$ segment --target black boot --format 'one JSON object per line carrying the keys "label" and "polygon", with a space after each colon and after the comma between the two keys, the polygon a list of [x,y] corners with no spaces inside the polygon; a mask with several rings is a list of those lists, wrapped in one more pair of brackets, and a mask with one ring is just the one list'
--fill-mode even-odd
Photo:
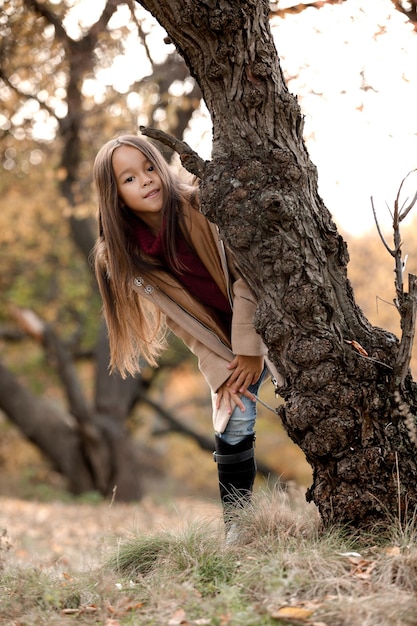
{"label": "black boot", "polygon": [[254,453],[254,445],[255,435],[249,435],[237,444],[233,445],[227,443],[217,436],[215,436],[215,445],[216,449],[213,455],[215,461],[218,467],[218,472],[220,495],[223,506],[225,522],[229,522],[233,517],[233,510],[245,506],[250,500],[256,473],[256,465]]}

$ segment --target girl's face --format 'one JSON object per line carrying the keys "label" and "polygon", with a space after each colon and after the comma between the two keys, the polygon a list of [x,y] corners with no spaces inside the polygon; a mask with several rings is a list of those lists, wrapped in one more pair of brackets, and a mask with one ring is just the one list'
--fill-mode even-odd
{"label": "girl's face", "polygon": [[131,146],[122,145],[114,151],[112,158],[112,164],[119,196],[122,202],[142,219],[151,229],[155,234],[160,230],[163,201],[163,189],[161,177],[155,170],[153,165],[140,150]]}

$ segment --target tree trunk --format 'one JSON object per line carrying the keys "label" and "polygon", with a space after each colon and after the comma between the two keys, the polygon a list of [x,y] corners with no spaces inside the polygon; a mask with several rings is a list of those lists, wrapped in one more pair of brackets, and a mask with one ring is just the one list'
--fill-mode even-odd
{"label": "tree trunk", "polygon": [[76,420],[62,409],[42,398],[38,398],[19,382],[19,380],[0,362],[0,408],[31,442],[35,444],[50,461],[55,469],[67,478],[70,490],[77,494],[95,489],[87,460],[83,454]]}
{"label": "tree trunk", "polygon": [[49,362],[53,367],[61,381],[67,398],[68,410],[36,397],[23,386],[4,366],[0,366],[0,407],[20,429],[24,435],[39,447],[43,453],[68,480],[70,490],[75,493],[96,490],[105,496],[112,496],[124,501],[138,499],[143,495],[141,464],[126,425],[126,420],[136,402],[144,392],[141,376],[124,380],[116,374],[110,375],[108,371],[109,360],[107,334],[103,323],[96,351],[96,395],[94,404],[88,402],[71,353],[65,344],[55,333],[53,327],[45,323],[32,311],[15,309],[14,316],[24,331],[43,346]]}
{"label": "tree trunk", "polygon": [[417,504],[416,453],[393,393],[399,390],[406,406],[416,407],[416,388],[409,375],[400,380],[394,377],[400,342],[390,333],[372,326],[355,303],[352,289],[347,277],[348,249],[317,192],[317,170],[310,160],[302,137],[303,121],[297,101],[287,90],[269,28],[269,3],[264,0],[198,0],[144,0],[139,3],[149,10],[167,31],[200,86],[213,121],[213,153],[202,178],[203,212],[220,227],[221,233],[234,254],[236,262],[259,301],[254,325],[269,347],[270,356],[285,379],[280,391],[286,402],[280,414],[289,435],[301,447],[313,469],[313,482],[306,496],[318,506],[325,525],[336,521],[362,527],[386,516],[413,510]]}
{"label": "tree trunk", "polygon": [[140,375],[134,378],[130,377],[123,379],[116,373],[110,375],[108,370],[109,356],[109,348],[106,328],[104,322],[101,327],[96,353],[95,413],[93,422],[99,429],[106,443],[108,457],[107,468],[108,474],[107,485],[117,485],[117,499],[126,501],[141,498],[143,494],[142,476],[140,459],[126,425],[126,421],[138,399],[146,392]]}

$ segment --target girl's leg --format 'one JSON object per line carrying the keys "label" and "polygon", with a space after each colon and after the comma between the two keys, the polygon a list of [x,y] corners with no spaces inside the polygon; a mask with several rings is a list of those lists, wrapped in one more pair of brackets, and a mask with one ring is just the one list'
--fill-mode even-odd
{"label": "girl's leg", "polygon": [[[233,510],[246,504],[250,499],[256,474],[256,464],[254,452],[255,430],[257,411],[257,403],[242,396],[242,401],[245,407],[244,413],[236,406],[224,432],[215,436],[215,447],[214,458],[217,463],[218,471],[220,495],[224,509],[226,523],[233,519]],[[264,371],[259,380],[255,384],[250,386],[249,390],[256,395],[265,373]]]}
{"label": "girl's leg", "polygon": [[[235,445],[251,435],[254,440],[255,436],[255,427],[257,415],[257,403],[242,395],[241,399],[245,409],[243,412],[236,406],[223,433],[215,435],[230,445]],[[259,389],[268,369],[265,368],[257,382],[249,386],[247,389],[257,397]]]}

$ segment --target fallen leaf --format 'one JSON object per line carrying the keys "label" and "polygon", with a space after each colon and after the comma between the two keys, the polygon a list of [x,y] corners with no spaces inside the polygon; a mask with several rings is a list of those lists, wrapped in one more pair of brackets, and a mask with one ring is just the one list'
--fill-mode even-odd
{"label": "fallen leaf", "polygon": [[108,612],[116,617],[121,617],[126,616],[129,612],[136,611],[143,608],[144,604],[143,602],[134,602],[131,600],[126,598],[119,601],[116,607],[110,604],[111,603],[106,603],[105,607]]}
{"label": "fallen leaf", "polygon": [[183,624],[186,625],[188,624],[186,617],[185,611],[182,609],[178,609],[171,618],[168,622],[168,626],[178,626]]}
{"label": "fallen leaf", "polygon": [[290,621],[295,621],[293,620],[302,621],[306,621],[315,611],[310,609],[300,607],[282,606],[277,610],[271,611],[270,616],[274,619],[280,619]]}
{"label": "fallen leaf", "polygon": [[371,576],[372,572],[376,566],[376,562],[364,559],[351,558],[347,559],[352,563],[353,567],[351,569],[350,574],[362,580],[368,580]]}
{"label": "fallen leaf", "polygon": [[140,608],[143,608],[144,604],[144,602],[136,602],[138,603],[131,604],[129,607],[130,610],[136,610]]}
{"label": "fallen leaf", "polygon": [[362,580],[367,580],[371,578],[372,573],[376,566],[376,562],[371,562],[365,569],[361,569],[353,574],[358,578]]}

